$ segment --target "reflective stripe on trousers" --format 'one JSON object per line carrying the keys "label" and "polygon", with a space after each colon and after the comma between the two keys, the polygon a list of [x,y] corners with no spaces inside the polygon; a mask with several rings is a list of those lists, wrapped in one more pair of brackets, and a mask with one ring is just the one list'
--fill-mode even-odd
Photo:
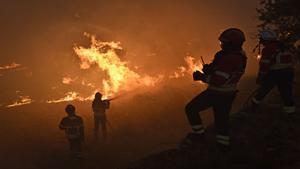
{"label": "reflective stripe on trousers", "polygon": [[217,143],[222,144],[228,146],[230,145],[230,137],[227,135],[218,135],[220,134],[216,135]]}
{"label": "reflective stripe on trousers", "polygon": [[226,79],[229,79],[230,78],[230,74],[227,73],[222,71],[216,71],[215,74],[222,77]]}
{"label": "reflective stripe on trousers", "polygon": [[205,128],[201,125],[192,125],[193,132],[196,134],[203,134],[205,132]]}
{"label": "reflective stripe on trousers", "polygon": [[252,102],[256,104],[259,104],[263,101],[258,100],[254,97],[252,98]]}
{"label": "reflective stripe on trousers", "polygon": [[283,112],[288,113],[288,114],[291,113],[295,113],[296,111],[296,107],[294,106],[284,106],[283,108]]}

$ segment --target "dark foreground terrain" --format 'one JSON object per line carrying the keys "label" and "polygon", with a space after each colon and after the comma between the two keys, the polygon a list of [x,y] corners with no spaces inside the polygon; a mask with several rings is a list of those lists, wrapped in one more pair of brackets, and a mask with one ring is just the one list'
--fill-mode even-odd
{"label": "dark foreground terrain", "polygon": [[[177,144],[190,129],[183,111],[185,103],[202,90],[204,86],[192,87],[190,83],[185,86],[181,84],[177,86],[167,85],[155,91],[131,95],[112,102],[108,116],[113,128],[110,132],[110,140],[107,144],[100,140],[95,142],[92,132],[93,127],[90,102],[72,102],[77,108],[78,114],[82,116],[85,122],[86,140],[83,160],[75,160],[70,158],[67,143],[63,132],[58,130],[58,123],[65,114],[63,110],[67,103],[51,104],[34,103],[29,105],[8,109],[0,109],[0,169],[119,169],[123,168],[134,169],[161,169],[165,168],[172,169],[197,168],[201,169],[212,168],[273,169],[299,169],[300,147],[300,122],[299,114],[292,120],[285,117],[280,111],[278,103],[280,103],[277,92],[272,93],[268,99],[269,104],[265,105],[261,113],[251,114],[236,114],[232,116],[233,147],[232,152],[225,156],[219,156],[214,144],[214,135],[213,128],[209,127],[207,138],[207,144],[191,152],[181,152],[176,149]],[[241,85],[239,95],[235,102],[233,111],[237,110],[245,99],[252,91],[251,84],[244,80],[244,84]],[[210,109],[202,114],[206,126],[210,126],[213,118]],[[299,89],[296,93],[299,99]]]}
{"label": "dark foreground terrain", "polygon": [[251,114],[237,113],[232,118],[233,146],[231,151],[227,153],[218,151],[214,143],[214,132],[211,127],[207,136],[207,144],[201,145],[191,151],[181,151],[177,149],[170,149],[147,157],[133,164],[127,169],[201,169],[209,169],[213,168],[236,169],[300,169],[300,134],[300,114],[290,118],[281,113],[279,107],[265,107],[261,113]]}
{"label": "dark foreground terrain", "polygon": [[209,126],[206,136],[206,144],[197,145],[192,151],[183,151],[176,148],[176,147],[150,155],[130,165],[127,169],[300,169],[300,112],[299,110],[300,92],[298,84],[299,80],[296,77],[295,88],[295,100],[297,108],[297,113],[292,116],[288,116],[281,111],[281,102],[278,92],[273,92],[266,100],[268,101],[261,108],[259,112],[239,112],[232,114],[231,120],[232,138],[233,145],[230,151],[225,153],[218,150],[215,144],[214,126]]}

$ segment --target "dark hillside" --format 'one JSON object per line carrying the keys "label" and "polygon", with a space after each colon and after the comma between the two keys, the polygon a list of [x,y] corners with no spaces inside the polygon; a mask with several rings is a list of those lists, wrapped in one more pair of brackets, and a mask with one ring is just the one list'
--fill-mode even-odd
{"label": "dark hillside", "polygon": [[296,97],[297,113],[292,117],[286,115],[281,112],[279,95],[274,91],[267,100],[268,103],[263,105],[260,112],[238,113],[232,115],[231,120],[233,146],[231,151],[225,154],[218,151],[215,145],[214,133],[214,129],[211,125],[208,130],[207,139],[207,144],[201,145],[192,151],[179,151],[176,147],[151,155],[140,160],[130,166],[126,169],[195,169],[210,169],[214,168],[235,169],[300,169],[300,134],[300,122],[299,103],[300,93],[299,86],[296,85],[299,81],[297,76],[295,85],[296,88],[295,93]]}

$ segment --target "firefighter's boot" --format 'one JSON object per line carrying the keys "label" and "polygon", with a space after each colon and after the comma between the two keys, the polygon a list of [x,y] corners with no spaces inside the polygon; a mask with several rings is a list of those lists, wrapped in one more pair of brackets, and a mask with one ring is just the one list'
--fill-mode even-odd
{"label": "firefighter's boot", "polygon": [[180,142],[179,147],[179,148],[184,150],[187,149],[195,148],[200,145],[204,144],[205,140],[205,138],[204,134],[198,134],[192,133],[188,133],[186,137]]}

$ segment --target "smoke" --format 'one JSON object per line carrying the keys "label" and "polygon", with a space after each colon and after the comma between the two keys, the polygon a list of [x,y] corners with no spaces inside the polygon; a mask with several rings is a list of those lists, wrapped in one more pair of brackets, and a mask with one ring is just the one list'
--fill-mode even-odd
{"label": "smoke", "polygon": [[[0,91],[4,93],[1,97],[0,102],[10,102],[15,90],[23,90],[35,100],[50,100],[54,98],[62,98],[70,91],[83,93],[84,98],[90,95],[91,91],[101,88],[99,84],[108,75],[92,67],[83,71],[79,68],[80,60],[72,49],[75,43],[85,47],[89,47],[89,41],[81,35],[84,31],[94,34],[102,40],[108,42],[117,41],[122,43],[123,52],[120,56],[121,61],[126,61],[131,70],[136,71],[140,74],[152,77],[161,74],[168,76],[179,77],[186,73],[182,66],[186,65],[184,58],[189,54],[197,60],[202,56],[208,61],[212,59],[213,55],[220,48],[217,39],[221,31],[229,27],[235,26],[243,29],[248,36],[254,31],[257,23],[255,19],[255,12],[256,2],[242,2],[235,0],[231,0],[222,5],[219,1],[197,1],[193,0],[183,1],[119,1],[91,0],[85,1],[71,0],[45,2],[32,0],[26,2],[15,0],[1,4],[1,17],[5,22],[1,25],[2,49],[1,65],[14,62],[26,66],[28,70],[6,77],[2,72],[0,77],[2,82]],[[249,59],[248,72],[255,69],[256,61]],[[249,37],[245,46],[246,51],[254,46]],[[62,85],[62,78],[67,75],[75,81],[65,80],[66,84]],[[81,78],[75,80],[76,76]],[[178,80],[179,84],[184,82]]]}
{"label": "smoke", "polygon": [[[65,104],[70,103],[75,104],[77,114],[83,117],[85,124],[87,146],[96,146],[89,152],[88,164],[90,168],[98,168],[100,163],[102,168],[119,168],[128,162],[146,155],[147,153],[162,149],[161,141],[176,142],[190,129],[184,114],[184,107],[187,102],[205,88],[204,84],[192,82],[191,72],[196,69],[201,69],[200,57],[203,56],[207,63],[211,60],[215,52],[219,50],[218,37],[221,31],[229,27],[238,27],[244,30],[247,37],[254,31],[257,23],[255,16],[256,1],[227,0],[226,3],[215,0],[206,1],[198,0],[151,0],[147,1],[135,0],[53,0],[49,1],[33,0],[12,0],[1,2],[0,9],[1,28],[0,35],[1,57],[0,62],[1,66],[14,62],[28,69],[6,73],[0,71],[0,111],[2,112],[1,131],[3,138],[0,143],[0,148],[5,156],[0,168],[74,168],[74,163],[66,159],[67,155],[66,141],[62,133],[58,132],[57,126],[64,114]],[[90,100],[95,92],[103,89],[103,80],[111,80],[107,70],[103,71],[94,61],[88,69],[80,69],[82,61],[74,50],[74,46],[89,50],[91,46],[90,39],[82,35],[85,31],[96,36],[99,42],[120,42],[123,51],[117,54],[120,60],[129,70],[138,74],[140,78],[152,77],[160,79],[154,86],[148,85],[141,85],[131,90],[123,90],[124,85],[131,87],[128,83],[123,83],[115,94],[123,96],[113,101],[107,115],[114,129],[112,134],[114,138],[111,145],[96,144],[93,140],[93,124]],[[243,101],[242,97],[246,97],[250,91],[248,85],[254,86],[243,78],[236,105]],[[249,55],[248,72],[255,69],[256,59],[251,60],[250,52],[255,44],[248,37],[245,47]],[[202,115],[204,125],[211,122],[212,117],[206,111]],[[3,110],[7,105],[22,105]],[[149,78],[143,84],[150,84],[154,81]],[[104,157],[102,161],[96,160],[100,157]],[[24,144],[20,144],[21,137]],[[159,75],[164,75],[161,80]]]}

